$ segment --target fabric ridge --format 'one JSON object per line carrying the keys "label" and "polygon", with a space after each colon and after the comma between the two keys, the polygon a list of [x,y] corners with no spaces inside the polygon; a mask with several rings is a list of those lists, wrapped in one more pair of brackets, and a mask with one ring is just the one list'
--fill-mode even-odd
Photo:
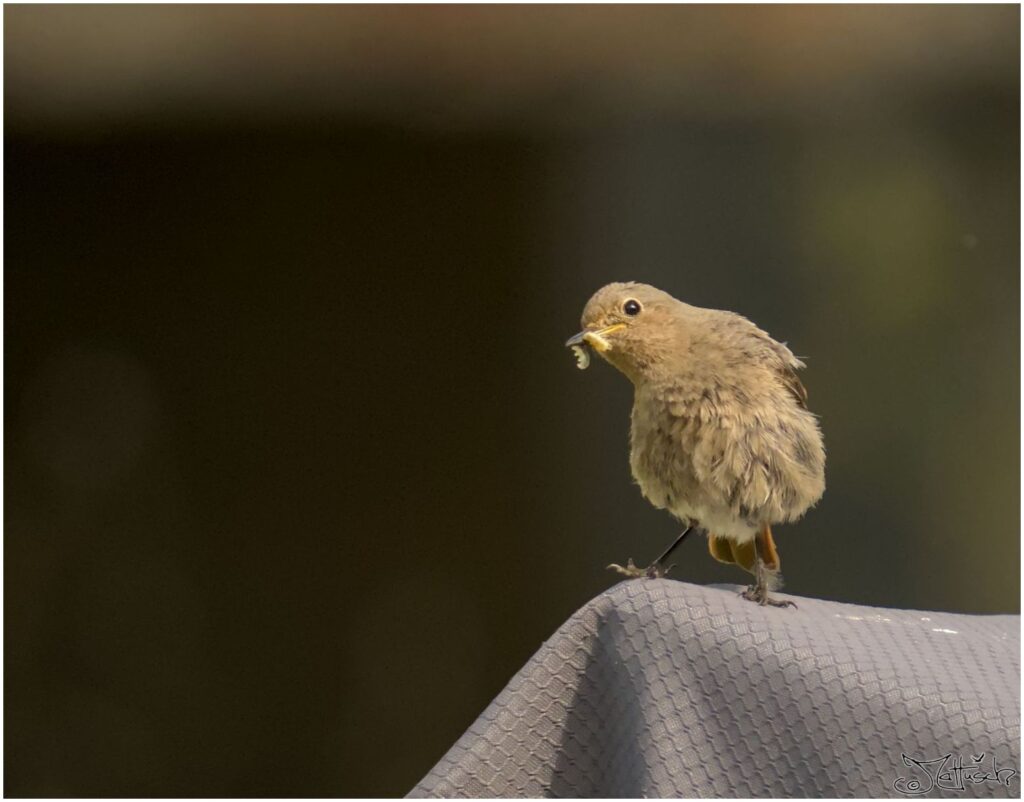
{"label": "fabric ridge", "polygon": [[551,636],[441,760],[410,793],[410,797],[621,797],[1020,796],[1020,618],[1015,615],[981,616],[875,608],[797,597],[797,609],[764,608],[738,598],[735,589],[644,579],[620,583],[588,603]]}

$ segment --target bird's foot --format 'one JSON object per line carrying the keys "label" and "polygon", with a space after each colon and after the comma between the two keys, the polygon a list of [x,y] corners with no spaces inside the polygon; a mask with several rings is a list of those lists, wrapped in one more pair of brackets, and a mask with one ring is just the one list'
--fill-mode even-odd
{"label": "bird's foot", "polygon": [[667,575],[674,565],[670,565],[665,569],[657,562],[653,563],[645,568],[641,568],[636,566],[631,558],[629,558],[625,567],[615,564],[610,564],[607,569],[612,570],[628,578],[642,578],[655,579],[662,578]]}
{"label": "bird's foot", "polygon": [[797,606],[793,601],[778,599],[770,596],[767,589],[763,586],[759,585],[751,585],[741,593],[742,598],[756,603],[762,606],[787,607],[795,607]]}

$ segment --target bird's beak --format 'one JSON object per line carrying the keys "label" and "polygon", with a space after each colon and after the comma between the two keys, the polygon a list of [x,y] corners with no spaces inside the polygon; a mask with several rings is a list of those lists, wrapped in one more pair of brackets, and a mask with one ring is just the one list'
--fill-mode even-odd
{"label": "bird's beak", "polygon": [[566,347],[580,346],[585,343],[589,345],[599,352],[605,352],[611,348],[611,344],[607,341],[606,336],[627,327],[625,323],[619,323],[597,330],[584,330],[570,338],[566,343]]}

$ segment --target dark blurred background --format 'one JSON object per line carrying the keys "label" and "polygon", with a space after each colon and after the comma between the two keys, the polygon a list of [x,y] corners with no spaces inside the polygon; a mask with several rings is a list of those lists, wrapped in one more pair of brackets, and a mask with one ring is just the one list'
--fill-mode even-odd
{"label": "dark blurred background", "polygon": [[[863,604],[986,613],[1019,610],[1019,8],[1015,6],[635,7],[41,6],[5,7],[5,778],[7,795],[401,796],[433,765],[531,654],[576,609],[615,581],[606,563],[653,559],[680,527],[642,500],[627,467],[629,383],[603,363],[579,374],[564,346],[590,293],[609,280],[647,280],[692,303],[742,312],[808,359],[804,377],[829,446],[828,493],[804,522],[777,530],[790,592]],[[680,552],[674,577],[698,583],[745,581],[692,540]]]}

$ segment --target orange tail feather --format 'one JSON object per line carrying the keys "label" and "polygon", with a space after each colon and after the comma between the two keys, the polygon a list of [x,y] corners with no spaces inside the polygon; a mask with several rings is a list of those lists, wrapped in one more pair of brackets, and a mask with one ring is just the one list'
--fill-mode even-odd
{"label": "orange tail feather", "polygon": [[779,571],[781,563],[769,526],[765,524],[756,537],[758,551],[767,568],[773,571]]}
{"label": "orange tail feather", "polygon": [[754,574],[755,558],[755,542],[762,560],[767,568],[772,571],[778,571],[781,563],[769,526],[765,524],[753,540],[740,544],[726,538],[708,533],[708,545],[711,556],[722,563],[737,564],[749,572]]}

